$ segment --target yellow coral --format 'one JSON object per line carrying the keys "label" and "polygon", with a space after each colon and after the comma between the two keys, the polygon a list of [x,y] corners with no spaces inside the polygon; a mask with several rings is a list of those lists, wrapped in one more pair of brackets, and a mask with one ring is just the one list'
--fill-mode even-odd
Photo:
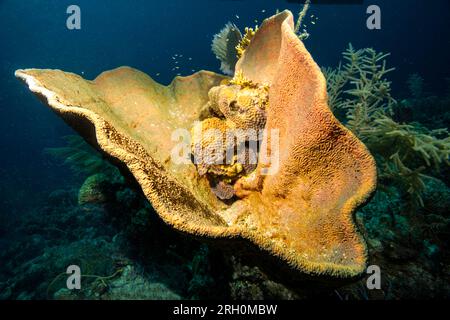
{"label": "yellow coral", "polygon": [[250,87],[256,87],[256,84],[252,82],[252,81],[245,77],[242,71],[243,70],[238,70],[235,74],[233,78],[228,82],[233,85],[237,85],[241,87],[241,88]]}
{"label": "yellow coral", "polygon": [[[239,85],[232,81],[227,85],[223,84],[210,89],[208,106],[211,110],[210,114],[220,114],[224,119],[215,117],[207,118],[193,127],[192,132],[192,152],[195,159],[201,159],[195,162],[200,175],[207,174],[229,184],[235,182],[237,178],[250,173],[255,167],[257,163],[250,163],[250,151],[247,146],[242,146],[242,159],[237,157],[238,144],[242,144],[248,141],[258,141],[258,131],[264,128],[266,121],[266,106],[268,102],[268,88],[246,80],[239,71],[237,78],[242,80]],[[226,163],[227,151],[234,154],[231,163]],[[254,129],[250,133],[249,129]],[[237,160],[245,161],[241,163]]]}
{"label": "yellow coral", "polygon": [[227,141],[226,137],[227,129],[226,121],[215,117],[213,118],[209,118],[195,124],[191,131],[192,141],[192,153],[200,175],[203,175],[207,173],[210,167],[220,164],[224,164],[225,160],[227,147],[226,145]]}
{"label": "yellow coral", "polygon": [[255,28],[251,28],[247,27],[245,29],[245,33],[243,37],[241,39],[238,45],[236,46],[237,56],[239,58],[241,57],[245,50],[249,45],[252,39],[256,33],[258,29],[258,26],[255,26]]}
{"label": "yellow coral", "polygon": [[229,128],[250,129],[254,129],[256,130],[263,129],[266,121],[266,108],[268,104],[268,88],[265,86],[259,86],[255,84],[251,87],[242,87],[235,85],[224,86],[223,85],[212,88],[209,93],[211,107],[215,110],[219,110],[224,117],[229,121]]}

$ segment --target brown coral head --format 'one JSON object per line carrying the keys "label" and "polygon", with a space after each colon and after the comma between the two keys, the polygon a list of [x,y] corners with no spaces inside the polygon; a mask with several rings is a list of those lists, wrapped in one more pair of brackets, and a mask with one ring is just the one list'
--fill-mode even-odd
{"label": "brown coral head", "polygon": [[[264,21],[243,52],[236,66],[236,74],[241,76],[232,81],[218,74],[202,71],[187,77],[178,77],[168,86],[159,85],[142,72],[126,67],[105,72],[91,82],[76,75],[56,70],[17,70],[15,75],[25,81],[33,92],[45,100],[48,105],[93,144],[126,167],[130,171],[161,218],[176,229],[197,236],[228,239],[228,243],[244,243],[259,253],[256,262],[270,260],[295,275],[317,278],[332,277],[339,279],[351,278],[363,273],[366,261],[366,247],[353,222],[353,213],[370,195],[375,188],[376,176],[374,161],[364,145],[335,119],[328,107],[325,80],[319,68],[293,30],[293,17],[289,11],[284,11]],[[190,161],[172,161],[181,150],[179,142],[197,120],[203,120],[216,129],[250,127],[263,131],[262,148],[267,151],[258,154],[259,162],[252,167],[208,167],[200,169]],[[274,164],[271,156],[278,147],[277,170],[267,175]],[[208,177],[209,170],[214,173]]]}

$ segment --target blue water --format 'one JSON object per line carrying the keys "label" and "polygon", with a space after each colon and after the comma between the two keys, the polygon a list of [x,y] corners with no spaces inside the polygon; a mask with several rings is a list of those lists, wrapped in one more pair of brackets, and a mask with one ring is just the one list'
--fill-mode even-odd
{"label": "blue water", "polygon": [[[103,71],[123,65],[129,65],[144,71],[162,83],[169,83],[178,71],[187,76],[193,70],[205,69],[219,72],[219,63],[210,50],[211,38],[230,20],[240,27],[251,26],[280,9],[289,9],[296,13],[302,8],[299,3],[283,1],[169,0],[164,1],[132,0],[70,0],[2,0],[0,4],[0,37],[1,41],[0,60],[0,134],[2,138],[0,146],[0,214],[18,213],[39,200],[41,195],[75,179],[66,168],[50,161],[42,152],[43,148],[63,145],[62,136],[73,133],[68,126],[40,103],[13,75],[14,70],[20,68],[56,68],[81,74],[90,80]],[[372,47],[380,51],[391,52],[390,63],[397,70],[390,76],[395,91],[400,95],[408,75],[417,71],[423,76],[432,90],[439,92],[445,89],[444,78],[450,74],[448,59],[450,55],[450,1],[389,0],[379,1],[374,0],[360,5],[313,5],[308,14],[320,17],[316,25],[309,24],[310,37],[305,43],[320,66],[336,66],[344,49],[350,41],[357,48]],[[365,27],[366,9],[369,4],[378,4],[382,10],[382,30],[371,31]],[[82,30],[67,30],[66,25],[66,8],[71,4],[76,4],[82,9]],[[180,70],[172,71],[174,64],[172,57],[175,53],[184,55],[179,60]]]}

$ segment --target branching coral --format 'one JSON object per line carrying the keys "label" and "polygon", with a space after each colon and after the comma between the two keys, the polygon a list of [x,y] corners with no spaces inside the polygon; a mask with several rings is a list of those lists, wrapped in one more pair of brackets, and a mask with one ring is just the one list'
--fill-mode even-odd
{"label": "branching coral", "polygon": [[[433,169],[437,171],[442,164],[447,164],[450,150],[450,140],[446,129],[430,130],[417,124],[404,124],[398,123],[391,118],[396,101],[391,95],[390,83],[386,78],[386,74],[395,69],[386,67],[386,58],[389,54],[378,53],[370,48],[355,50],[350,44],[348,49],[342,54],[347,63],[343,67],[340,63],[336,69],[324,69],[327,80],[329,99],[329,104],[337,115],[343,110],[347,127],[351,129],[368,147],[374,153],[380,172],[380,181],[387,179],[401,185],[410,197],[413,204],[423,205],[421,195],[425,187],[423,180],[425,173]],[[413,83],[417,86],[419,78],[415,77]]]}
{"label": "branching coral", "polygon": [[232,184],[241,176],[250,174],[256,167],[256,144],[260,131],[264,128],[266,121],[266,107],[268,103],[268,86],[260,85],[246,78],[240,70],[228,83],[210,89],[208,107],[211,116],[196,124],[192,130],[192,153],[200,175],[209,174],[213,192],[221,199],[229,199],[233,197],[234,193]]}
{"label": "branching coral", "polygon": [[[384,156],[386,158],[392,156],[392,145],[396,149],[396,153],[401,155],[401,159],[406,162],[417,166],[434,167],[437,171],[440,165],[449,163],[448,159],[450,152],[450,139],[447,129],[429,130],[416,124],[400,124],[385,115],[381,115],[374,120],[371,128],[367,128],[360,132],[362,139],[368,143],[376,154]],[[447,136],[443,139],[437,138],[440,136]]]}
{"label": "branching coral", "polygon": [[347,125],[351,130],[357,134],[365,128],[370,128],[373,120],[380,114],[391,114],[393,106],[396,102],[391,95],[391,84],[386,78],[386,74],[394,70],[394,68],[387,68],[385,59],[391,54],[378,53],[371,48],[355,50],[351,44],[342,55],[346,62],[342,67],[341,63],[337,69],[323,69],[325,76],[326,74],[329,98],[329,102],[331,109],[338,113],[342,111],[346,112]]}
{"label": "branching coral", "polygon": [[100,173],[110,176],[113,176],[118,173],[117,168],[113,166],[103,158],[101,154],[86,143],[83,138],[77,135],[69,135],[62,138],[66,141],[66,146],[62,147],[46,148],[43,152],[57,159],[62,160],[64,164],[69,166],[75,173],[88,176],[95,174]]}
{"label": "branching coral", "polygon": [[304,5],[302,9],[299,13],[299,15],[294,28],[294,33],[298,36],[300,40],[305,40],[309,37],[309,33],[304,28],[302,32],[300,32],[300,31],[304,17],[305,17],[308,10],[311,2],[310,0],[306,0]]}
{"label": "branching coral", "polygon": [[239,42],[236,47],[237,55],[238,58],[240,58],[250,43],[255,34],[258,29],[258,26],[255,26],[255,28],[246,27],[245,29],[245,33],[241,40]]}
{"label": "branching coral", "polygon": [[[424,173],[434,170],[439,170],[440,165],[449,165],[448,159],[450,152],[450,138],[446,130],[427,130],[426,128],[411,124],[400,124],[385,115],[380,115],[378,119],[374,119],[371,128],[367,128],[360,132],[361,139],[366,142],[370,150],[374,153],[379,165],[381,173],[380,178],[390,180],[399,185],[406,191],[412,201],[412,204],[423,206],[422,194],[426,188],[423,179],[428,176]],[[438,136],[447,136],[440,140]]]}

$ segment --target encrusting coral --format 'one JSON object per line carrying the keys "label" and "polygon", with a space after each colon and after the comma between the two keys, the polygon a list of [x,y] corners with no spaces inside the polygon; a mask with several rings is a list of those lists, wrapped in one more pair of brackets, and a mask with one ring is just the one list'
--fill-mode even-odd
{"label": "encrusting coral", "polygon": [[[134,69],[124,67],[103,73],[93,81],[87,81],[76,75],[56,70],[16,70],[16,76],[25,81],[31,90],[46,101],[50,107],[83,135],[92,144],[128,168],[162,219],[177,230],[198,236],[229,239],[228,244],[237,244],[259,254],[254,261],[291,280],[317,278],[351,279],[358,276],[364,271],[366,263],[366,246],[353,221],[354,210],[366,201],[376,186],[376,173],[374,160],[363,144],[334,117],[327,104],[326,81],[319,68],[295,33],[293,16],[287,10],[263,21],[234,69],[260,88],[268,88],[269,101],[266,110],[265,134],[260,147],[271,155],[278,155],[278,160],[264,161],[260,152],[257,167],[250,175],[239,178],[234,186],[236,200],[227,204],[216,197],[206,177],[201,176],[193,162],[174,162],[174,150],[179,144],[173,133],[181,129],[190,130],[194,122],[200,119],[205,106],[211,101],[208,93],[213,88],[226,84],[227,78],[210,72],[202,71],[187,77],[178,77],[168,86],[159,85],[146,75]],[[226,90],[234,91],[232,83]]]}
{"label": "encrusting coral", "polygon": [[214,186],[211,190],[221,199],[230,199],[234,196],[233,183],[242,176],[250,174],[255,168],[257,155],[256,143],[260,134],[260,130],[264,129],[266,121],[266,108],[268,104],[268,87],[256,84],[244,77],[241,72],[237,72],[234,77],[226,84],[211,88],[209,92],[209,101],[206,107],[207,111],[211,116],[196,124],[192,130],[192,153],[200,176],[209,173],[209,178]]}

